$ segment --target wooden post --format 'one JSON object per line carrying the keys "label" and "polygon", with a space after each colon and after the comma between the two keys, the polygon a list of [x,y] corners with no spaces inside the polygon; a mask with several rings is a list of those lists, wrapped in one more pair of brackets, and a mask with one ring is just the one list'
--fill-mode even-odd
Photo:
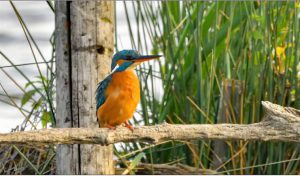
{"label": "wooden post", "polygon": [[[61,1],[56,2],[55,22],[56,26],[56,59],[57,89],[57,110],[56,115],[58,128],[69,127],[98,127],[95,106],[95,93],[98,83],[108,75],[110,71],[110,65],[114,47],[114,1],[83,1],[73,1],[69,2]],[[88,145],[59,145],[57,148],[57,174],[114,174],[113,157],[113,150],[112,146]]]}
{"label": "wooden post", "polygon": [[[242,96],[243,88],[243,83],[240,81],[231,79],[227,79],[222,81],[222,89],[219,109],[218,116],[218,123],[238,123],[239,118],[241,113]],[[228,160],[228,158],[226,157],[229,150],[228,145],[223,141],[213,141],[214,152],[213,159],[211,166],[212,169],[216,169],[220,167],[223,163],[224,162]]]}

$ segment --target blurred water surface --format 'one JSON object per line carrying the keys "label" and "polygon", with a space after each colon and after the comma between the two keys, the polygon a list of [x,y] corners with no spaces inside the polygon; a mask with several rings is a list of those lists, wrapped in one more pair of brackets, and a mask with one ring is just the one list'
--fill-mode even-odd
{"label": "blurred water surface", "polygon": [[[35,62],[31,51],[19,21],[12,7],[8,1],[0,1],[0,51],[6,55],[14,64],[34,63]],[[52,48],[51,44],[49,40],[54,30],[54,14],[49,7],[46,2],[40,1],[14,1],[15,6],[23,18],[36,43],[39,47],[46,60],[50,60]],[[0,101],[0,132],[6,132],[13,128],[24,120],[24,117],[17,108],[8,105]],[[21,90],[0,70],[0,82],[9,95],[16,98],[18,100],[23,94]],[[11,65],[0,55],[0,67],[5,67],[4,70],[17,82],[24,88],[26,81],[13,67],[8,67]],[[36,65],[32,64],[33,65],[17,66],[32,80],[39,75]],[[41,69],[44,75],[45,71],[45,64],[41,64]],[[38,62],[42,62],[43,61],[40,56],[36,54]],[[4,92],[0,87],[0,96],[3,96]],[[18,105],[20,106],[20,101],[17,101]],[[5,99],[9,102],[11,100]]]}

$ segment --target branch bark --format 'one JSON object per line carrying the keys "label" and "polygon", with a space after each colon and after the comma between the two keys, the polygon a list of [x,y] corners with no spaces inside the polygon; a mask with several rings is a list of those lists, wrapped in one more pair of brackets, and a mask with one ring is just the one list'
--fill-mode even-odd
{"label": "branch bark", "polygon": [[46,129],[31,131],[0,134],[0,144],[31,144],[35,143],[44,144],[96,144],[107,145],[120,142],[141,141],[152,143],[162,142],[168,140],[206,140],[210,139],[219,140],[250,140],[271,141],[300,142],[300,111],[296,109],[288,107],[284,107],[268,102],[261,102],[266,111],[266,115],[263,121],[249,125],[243,124],[203,124],[181,125],[174,125],[165,123],[160,125],[150,126],[144,126],[135,128],[133,132],[124,127],[119,127],[115,130],[111,130],[104,128],[72,128],[50,129]]}
{"label": "branch bark", "polygon": [[[215,175],[219,173],[215,171],[208,169],[201,169],[192,167],[187,165],[181,164],[180,163],[172,165],[164,164],[154,164],[142,163],[133,169],[135,173],[135,174],[140,175],[200,175]],[[116,174],[121,175],[124,171],[126,169],[122,168],[116,168]]]}

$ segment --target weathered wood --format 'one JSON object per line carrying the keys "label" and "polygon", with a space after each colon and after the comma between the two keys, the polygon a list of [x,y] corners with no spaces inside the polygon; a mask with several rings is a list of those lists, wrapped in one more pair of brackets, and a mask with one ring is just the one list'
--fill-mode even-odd
{"label": "weathered wood", "polygon": [[[57,1],[55,4],[55,26],[56,24],[55,32],[56,36],[55,40],[56,52],[56,90],[57,90],[56,95],[57,108],[56,109],[56,117],[57,124],[55,125],[59,128],[66,128],[77,127],[73,120],[73,116],[71,110],[72,105],[71,102],[71,84],[70,77],[71,67],[70,62],[71,64],[70,55],[71,57],[70,44],[70,29],[69,8],[70,2],[62,1]],[[78,145],[58,145],[56,151],[56,156],[57,174],[79,174],[78,149]]]}
{"label": "weathered wood", "polygon": [[[219,173],[215,171],[208,169],[202,169],[191,167],[187,165],[179,164],[170,165],[166,164],[151,164],[141,163],[143,164],[139,164],[134,170],[136,175],[200,175],[214,175]],[[121,174],[123,170],[118,168],[117,167],[117,171]]]}
{"label": "weathered wood", "polygon": [[121,142],[127,142],[139,140],[151,143],[156,143],[169,140],[206,140],[210,139],[219,140],[249,140],[272,141],[300,142],[300,111],[292,108],[286,108],[267,102],[263,102],[267,114],[264,120],[258,123],[246,125],[234,124],[205,124],[183,125],[174,125],[166,124],[151,126],[145,126],[136,128],[133,132],[124,127],[119,127],[115,130],[111,130],[103,128],[84,128],[48,129],[24,132],[20,132],[4,134],[0,134],[0,144],[30,144],[34,143],[55,144],[99,144],[106,145]]}
{"label": "weathered wood", "polygon": [[[70,2],[57,2],[56,10],[63,9],[63,15],[56,11],[57,17],[56,25],[58,29],[57,32],[58,39],[56,47],[60,49],[67,44],[67,49],[62,52],[57,52],[57,73],[58,77],[57,86],[57,100],[58,104],[57,109],[57,113],[63,116],[57,116],[59,121],[58,127],[71,127],[98,128],[95,113],[95,92],[98,84],[110,71],[110,62],[114,46],[114,2],[110,1],[74,1]],[[113,163],[113,150],[112,146],[89,145],[75,145],[71,146],[58,146],[58,156],[57,160],[58,174],[114,174]]]}
{"label": "weathered wood", "polygon": [[[217,123],[240,123],[241,125],[240,119],[240,115],[242,110],[241,107],[243,99],[242,93],[243,91],[243,84],[241,81],[237,80],[230,79],[226,79],[222,81],[222,89],[219,108]],[[213,160],[211,163],[211,167],[212,169],[216,169],[220,167],[223,163],[229,159],[225,156],[228,156],[228,146],[225,141],[213,141]]]}

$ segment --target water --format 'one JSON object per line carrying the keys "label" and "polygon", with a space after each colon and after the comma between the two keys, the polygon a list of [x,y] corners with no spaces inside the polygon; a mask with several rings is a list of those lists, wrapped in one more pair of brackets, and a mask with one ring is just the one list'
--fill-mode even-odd
{"label": "water", "polygon": [[[0,1],[0,51],[2,52],[15,64],[34,63],[34,59],[27,41],[21,26],[16,16],[12,7],[8,1]],[[13,1],[16,7],[22,16],[25,22],[46,60],[50,60],[52,47],[49,41],[49,39],[54,30],[54,14],[50,9],[46,2],[38,1],[25,2],[23,1]],[[17,108],[8,105],[4,103],[0,102],[0,132],[6,132],[18,125],[24,120],[24,117]],[[9,95],[15,97],[16,102],[20,107],[20,101],[17,100],[24,94],[0,69],[0,82]],[[27,81],[12,67],[2,68],[22,87],[24,87]],[[31,65],[27,66],[19,66],[18,68],[24,72],[31,80],[38,76],[38,71],[36,65]],[[0,67],[7,66],[11,65],[0,55]],[[36,51],[37,59],[40,63],[43,61]],[[45,66],[41,65],[42,71],[45,74]],[[12,102],[9,99],[5,99],[0,95],[2,100],[3,99],[8,102]],[[5,94],[4,92],[0,87],[0,94]]]}

